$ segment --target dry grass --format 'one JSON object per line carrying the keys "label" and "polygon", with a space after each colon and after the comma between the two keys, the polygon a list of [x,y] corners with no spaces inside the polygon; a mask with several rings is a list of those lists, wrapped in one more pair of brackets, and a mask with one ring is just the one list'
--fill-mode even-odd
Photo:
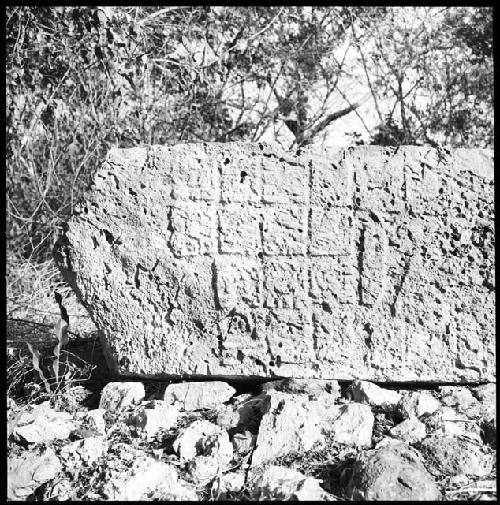
{"label": "dry grass", "polygon": [[69,285],[64,281],[53,259],[40,263],[14,255],[9,255],[7,262],[6,277],[7,319],[18,319],[46,324],[53,326],[60,316],[59,308],[54,298],[54,292],[57,291],[61,294],[70,319],[71,331],[82,335],[97,331],[86,310],[77,299]]}
{"label": "dry grass", "polygon": [[[54,357],[54,348],[57,338],[54,328],[61,317],[60,309],[53,294],[57,291],[62,295],[63,303],[68,312],[72,336],[85,336],[96,331],[92,321],[70,288],[64,281],[54,261],[50,260],[37,264],[31,258],[25,259],[21,256],[10,253],[7,260],[6,282],[7,302],[7,394],[22,403],[37,403],[48,400],[56,407],[72,410],[78,408],[83,394],[81,385],[89,379],[93,366],[67,350],[61,351],[60,361],[59,378],[54,377],[50,366]],[[39,372],[34,369],[33,357],[28,348],[27,343],[40,351],[40,363],[51,392],[46,390]]]}

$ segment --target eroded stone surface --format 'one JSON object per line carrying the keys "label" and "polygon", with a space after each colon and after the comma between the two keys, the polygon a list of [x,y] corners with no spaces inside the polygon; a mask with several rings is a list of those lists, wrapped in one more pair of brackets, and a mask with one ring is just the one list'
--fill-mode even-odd
{"label": "eroded stone surface", "polygon": [[232,433],[248,429],[251,433],[257,433],[259,428],[260,421],[262,417],[266,395],[262,394],[255,396],[245,394],[234,398],[234,403],[230,404],[224,404],[218,407],[217,412],[216,424],[222,427]]}
{"label": "eroded stone surface", "polygon": [[251,495],[253,499],[261,501],[266,500],[295,501],[324,501],[331,498],[320,486],[320,481],[314,478],[308,477],[297,471],[289,468],[273,465],[266,468],[263,473],[254,479],[251,486]]}
{"label": "eroded stone surface", "polygon": [[288,378],[283,380],[272,381],[265,383],[262,388],[265,392],[273,390],[293,394],[307,394],[311,399],[326,395],[330,395],[332,401],[340,396],[340,387],[337,381],[333,380],[303,379]]}
{"label": "eroded stone surface", "polygon": [[434,435],[442,435],[464,437],[479,441],[481,440],[480,429],[476,421],[470,421],[464,414],[459,414],[451,407],[444,406],[438,409],[432,414],[423,417],[423,421],[426,425],[430,433]]}
{"label": "eroded stone surface", "polygon": [[441,398],[440,398],[442,405],[451,406],[458,412],[465,415],[470,418],[476,418],[481,416],[481,402],[474,397],[469,389],[461,386],[445,386],[440,388]]}
{"label": "eroded stone surface", "polygon": [[164,401],[168,404],[177,404],[187,411],[196,410],[206,408],[214,408],[227,401],[233,396],[236,390],[225,382],[217,381],[211,381],[207,382],[188,382],[168,385],[164,394]]}
{"label": "eroded stone surface", "polygon": [[406,419],[407,419],[413,416],[420,417],[426,414],[431,414],[440,408],[441,404],[431,393],[424,391],[406,391],[402,393],[401,398],[397,406],[397,411]]}
{"label": "eroded stone surface", "polygon": [[126,471],[119,472],[108,480],[104,486],[103,491],[108,500],[125,501],[130,501],[151,499],[153,497],[160,499],[180,501],[189,500],[197,500],[197,496],[195,492],[183,485],[182,481],[178,477],[175,467],[164,463],[156,461],[152,458],[143,456],[134,460],[130,468]]}
{"label": "eroded stone surface", "polygon": [[426,437],[426,425],[414,417],[408,419],[397,425],[390,430],[390,434],[394,437],[403,441],[407,443],[412,443],[417,442]]}
{"label": "eroded stone surface", "polygon": [[30,453],[26,452],[20,456],[8,458],[8,478],[7,495],[9,500],[20,500],[24,499],[30,495],[41,485],[54,477],[61,471],[62,467],[57,457],[51,448],[44,448],[42,450]]}
{"label": "eroded stone surface", "polygon": [[491,472],[493,464],[493,458],[491,454],[485,453],[480,444],[461,438],[450,436],[440,436],[432,435],[424,440],[420,447],[423,454],[430,466],[431,471],[436,474],[457,475],[463,474],[467,475],[486,476]]}
{"label": "eroded stone surface", "polygon": [[356,380],[349,387],[347,393],[354,401],[364,403],[373,406],[394,406],[400,401],[401,395],[396,391],[394,391],[377,386],[377,385],[367,381]]}
{"label": "eroded stone surface", "polygon": [[25,444],[38,444],[54,440],[67,438],[75,426],[70,414],[66,412],[60,412],[50,409],[49,402],[45,402],[35,406],[31,409],[27,409],[18,416],[15,426],[12,429],[12,435],[15,440]]}
{"label": "eroded stone surface", "polygon": [[[394,405],[374,406],[348,401],[345,387],[340,398],[319,388],[317,397],[301,381],[274,381],[282,390],[267,387],[262,393],[242,394],[220,404],[218,409],[183,412],[159,399],[157,387],[138,405],[119,408],[113,416],[101,409],[71,413],[76,428],[62,438],[44,440],[43,447],[12,436],[8,441],[9,496],[23,500],[36,490],[31,500],[174,500],[217,499],[242,500],[261,497],[303,500],[363,499],[410,500],[458,497],[456,488],[465,486],[480,493],[483,499],[497,497],[492,488],[496,474],[495,453],[496,418],[469,419],[459,408],[459,398],[471,400],[465,391],[442,389],[452,406],[442,406],[430,414],[435,405],[425,391],[401,392],[409,417],[405,420],[395,412]],[[53,412],[48,402],[31,409],[9,403],[11,409],[20,410],[25,423]],[[154,439],[146,440],[128,426],[130,422],[145,429]],[[493,396],[472,391],[482,406],[493,403]],[[259,480],[269,466],[279,466],[279,470]],[[169,428],[158,434],[159,424],[166,424]]]}
{"label": "eroded stone surface", "polygon": [[223,430],[218,426],[206,420],[196,421],[183,431],[181,435],[175,440],[173,447],[182,461],[188,463],[188,470],[191,478],[195,481],[204,481],[209,480],[219,473],[226,469],[233,456],[233,447],[229,439],[227,432]]}
{"label": "eroded stone surface", "polygon": [[406,500],[439,500],[441,496],[434,480],[425,468],[417,452],[404,444],[398,443],[365,452],[359,455],[354,467],[352,476],[347,489],[347,497],[356,500]]}
{"label": "eroded stone surface", "polygon": [[257,441],[257,445],[252,457],[252,465],[257,466],[273,459],[290,453],[307,451],[319,444],[325,444],[323,429],[334,418],[338,416],[340,407],[332,402],[327,402],[322,398],[314,400],[310,400],[304,395],[299,394],[295,395],[275,391],[271,391],[266,394],[266,400],[264,408],[264,414],[260,423]]}
{"label": "eroded stone surface", "polygon": [[327,395],[311,400],[305,394],[290,394],[271,390],[266,395],[266,402],[262,419],[260,424],[256,448],[252,456],[252,466],[258,466],[275,458],[293,453],[323,448],[328,444],[327,435],[331,438],[330,443],[335,443],[361,447],[370,445],[374,421],[374,417],[369,406],[356,403],[338,405]]}
{"label": "eroded stone surface", "polygon": [[407,146],[396,148],[369,146],[322,152],[306,150],[294,155],[267,144],[215,143],[112,150],[56,248],[56,261],[101,332],[110,363],[118,373],[146,375],[179,374],[286,376],[347,379],[468,381],[495,380],[495,322],[493,154],[490,150],[454,150],[449,156],[428,147]]}
{"label": "eroded stone surface", "polygon": [[66,466],[73,470],[80,463],[92,464],[103,455],[107,448],[107,443],[105,437],[101,435],[102,436],[92,436],[67,444],[61,448],[60,455]]}
{"label": "eroded stone surface", "polygon": [[107,411],[113,411],[126,408],[127,406],[139,403],[144,398],[145,394],[144,385],[140,382],[110,382],[105,386],[101,392],[99,407]]}
{"label": "eroded stone surface", "polygon": [[175,425],[179,416],[179,409],[173,405],[157,404],[152,408],[140,407],[128,417],[127,424],[143,429],[146,433],[147,438],[150,439],[154,437],[160,429],[168,429]]}

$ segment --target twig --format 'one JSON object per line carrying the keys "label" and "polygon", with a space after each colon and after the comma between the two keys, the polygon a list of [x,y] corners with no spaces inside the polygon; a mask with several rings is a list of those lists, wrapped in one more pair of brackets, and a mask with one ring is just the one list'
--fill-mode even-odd
{"label": "twig", "polygon": [[[53,325],[32,321],[27,320],[19,318],[8,318],[8,321],[12,321],[31,324],[41,326],[48,328],[53,329]],[[80,334],[79,333],[75,333],[72,331],[68,331],[68,333],[80,339],[82,338]],[[92,340],[97,339],[97,337],[93,337],[88,340]]]}
{"label": "twig", "polygon": [[462,488],[454,490],[446,490],[445,492],[449,494],[470,493],[476,492],[487,493],[496,493],[497,491],[496,487],[492,488],[480,487],[475,487],[477,488],[471,487],[473,488]]}
{"label": "twig", "polygon": [[138,25],[142,25],[154,18],[162,15],[176,10],[189,8],[193,6],[174,6],[172,7],[168,7],[157,11],[137,22]]}

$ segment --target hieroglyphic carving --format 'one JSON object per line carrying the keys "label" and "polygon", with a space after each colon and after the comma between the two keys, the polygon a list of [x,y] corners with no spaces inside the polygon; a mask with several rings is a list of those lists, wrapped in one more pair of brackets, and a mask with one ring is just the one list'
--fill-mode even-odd
{"label": "hieroglyphic carving", "polygon": [[435,150],[422,147],[383,148],[370,146],[333,151],[305,150],[295,155],[268,144],[198,144],[111,151],[82,210],[78,211],[58,245],[58,264],[83,299],[107,342],[110,359],[119,372],[144,374],[195,373],[253,375],[288,375],[331,378],[481,380],[494,377],[494,292],[493,164],[491,151],[458,150],[443,159]]}

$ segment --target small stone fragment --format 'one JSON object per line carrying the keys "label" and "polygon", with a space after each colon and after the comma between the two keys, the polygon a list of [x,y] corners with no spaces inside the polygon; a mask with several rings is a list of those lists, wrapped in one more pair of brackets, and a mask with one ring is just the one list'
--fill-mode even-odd
{"label": "small stone fragment", "polygon": [[256,440],[257,436],[253,434],[247,430],[243,433],[238,433],[234,434],[232,439],[233,447],[235,452],[241,455],[245,455],[246,454],[255,447]]}
{"label": "small stone fragment", "polygon": [[482,437],[485,443],[489,444],[493,449],[496,449],[496,436],[497,432],[496,427],[496,417],[493,417],[489,419],[484,419],[481,425],[481,429]]}
{"label": "small stone fragment", "polygon": [[472,419],[477,418],[481,416],[481,404],[472,394],[469,388],[457,386],[444,386],[440,388],[441,398],[441,403],[446,406],[453,407],[458,413],[463,414]]}
{"label": "small stone fragment", "polygon": [[17,420],[16,425],[12,430],[13,439],[24,444],[34,444],[48,442],[57,439],[63,439],[68,438],[71,432],[75,427],[70,414],[66,412],[58,412],[51,409],[48,401],[22,413]]}
{"label": "small stone fragment", "polygon": [[188,462],[188,469],[192,479],[195,481],[204,481],[214,477],[221,471],[226,469],[233,456],[233,448],[227,433],[218,426],[206,420],[198,420],[188,426],[174,442],[173,447],[174,451],[178,454],[182,462]]}
{"label": "small stone fragment", "polygon": [[7,470],[8,468],[7,489],[7,496],[9,500],[24,500],[36,490],[39,486],[52,479],[60,472],[62,468],[58,458],[51,448],[47,448],[40,451],[26,451],[20,456],[12,457],[8,457]]}
{"label": "small stone fragment", "polygon": [[353,473],[346,490],[348,499],[357,500],[385,500],[389,501],[400,500],[410,501],[429,500],[439,500],[441,496],[437,486],[433,478],[425,468],[417,452],[413,450],[405,444],[399,443],[376,449],[365,451],[358,456],[353,469]]}
{"label": "small stone fragment", "polygon": [[401,443],[401,441],[396,438],[389,437],[385,436],[380,440],[376,444],[374,448],[377,449],[391,445],[396,445]]}
{"label": "small stone fragment", "polygon": [[313,446],[317,448],[324,447],[327,443],[327,433],[336,443],[357,446],[370,445],[374,421],[374,417],[369,406],[355,403],[340,405],[333,404],[330,399],[323,396],[315,400],[309,400],[307,396],[302,394],[291,394],[274,391],[270,391],[267,395],[266,410],[261,421],[255,450],[252,456],[252,467],[293,452],[301,452],[310,450]]}
{"label": "small stone fragment", "polygon": [[338,416],[332,420],[330,426],[325,426],[325,430],[331,433],[335,442],[351,446],[360,447],[370,446],[373,432],[374,416],[370,408],[366,405],[355,403],[352,403],[340,406]]}
{"label": "small stone fragment", "polygon": [[256,466],[280,456],[283,456],[292,452],[301,452],[310,450],[316,444],[325,444],[325,436],[323,432],[325,428],[330,428],[331,421],[339,415],[340,406],[331,403],[323,398],[309,400],[307,396],[301,394],[295,395],[270,390],[265,396],[264,413],[260,425],[257,439],[256,448],[252,456],[252,466]]}
{"label": "small stone fragment", "polygon": [[197,500],[198,498],[194,491],[186,487],[179,481],[176,469],[172,466],[147,456],[143,456],[134,459],[130,468],[115,475],[104,485],[103,492],[108,500],[123,501],[130,501],[145,500],[153,498],[165,500],[174,500],[178,501]]}
{"label": "small stone fragment", "polygon": [[465,439],[449,436],[432,435],[424,440],[421,444],[420,448],[422,453],[430,466],[430,470],[437,475],[445,475],[450,476],[462,474],[482,477],[487,475],[492,471],[493,461],[492,455],[485,452],[477,444]]}
{"label": "small stone fragment", "polygon": [[100,433],[104,435],[106,434],[106,424],[104,418],[105,409],[94,409],[84,413],[84,421],[87,422],[90,427],[96,429]]}
{"label": "small stone fragment", "polygon": [[473,389],[471,391],[475,398],[481,403],[480,412],[481,417],[487,419],[496,418],[496,383],[488,383]]}
{"label": "small stone fragment", "polygon": [[261,501],[264,500],[275,500],[288,501],[292,500],[303,501],[324,501],[329,499],[328,494],[321,488],[319,480],[306,476],[295,470],[280,466],[268,466],[259,477],[255,477],[251,485],[251,495],[253,499]]}
{"label": "small stone fragment", "polygon": [[175,425],[179,416],[179,410],[177,406],[173,405],[165,405],[162,401],[161,405],[155,404],[154,408],[150,408],[140,407],[127,418],[127,424],[143,429],[146,433],[147,439],[151,439],[158,433],[160,429],[168,429]]}
{"label": "small stone fragment", "polygon": [[[75,488],[72,482],[68,479],[63,479],[57,481],[52,487],[50,491],[49,499],[60,501],[65,501],[72,500],[75,492]],[[90,498],[87,493],[87,499],[91,499]]]}
{"label": "small stone fragment", "polygon": [[482,402],[487,402],[496,403],[496,383],[487,383],[472,389],[471,392],[473,396],[477,399]]}
{"label": "small stone fragment", "polygon": [[66,466],[70,466],[72,468],[78,464],[83,463],[91,464],[101,458],[106,451],[107,447],[107,442],[104,436],[95,436],[81,439],[63,446],[60,451],[60,458],[64,461]]}
{"label": "small stone fragment", "polygon": [[226,429],[231,434],[234,432],[248,430],[256,434],[258,431],[263,412],[265,398],[265,394],[261,394],[256,396],[248,395],[240,395],[234,398],[234,403],[231,404],[221,405],[217,408],[218,414],[217,413],[216,424]]}
{"label": "small stone fragment", "polygon": [[390,434],[394,437],[400,440],[409,444],[422,440],[426,435],[426,425],[414,417],[410,417],[412,418],[407,419],[401,423],[395,426],[390,430]]}
{"label": "small stone fragment", "polygon": [[460,474],[450,477],[449,481],[449,485],[452,486],[463,487],[469,484],[470,480],[468,476],[461,474]]}
{"label": "small stone fragment", "polygon": [[330,395],[332,401],[340,396],[340,387],[337,381],[333,380],[311,379],[303,379],[288,378],[280,380],[267,382],[262,386],[263,391],[266,392],[273,390],[286,393],[295,394],[305,394],[311,398],[317,398],[324,395]]}
{"label": "small stone fragment", "polygon": [[199,455],[187,463],[187,468],[190,478],[194,483],[202,485],[209,481],[222,472],[220,463],[216,457]]}
{"label": "small stone fragment", "polygon": [[401,396],[398,392],[382,388],[371,382],[359,380],[355,380],[349,387],[346,393],[347,397],[352,399],[354,402],[365,403],[371,406],[385,406],[387,407],[396,405],[400,401]]}
{"label": "small stone fragment", "polygon": [[426,414],[430,414],[436,411],[441,405],[439,401],[427,391],[410,391],[403,392],[400,400],[397,405],[397,412],[406,419],[414,416],[418,418]]}
{"label": "small stone fragment", "polygon": [[455,410],[450,407],[440,407],[439,409],[429,416],[424,416],[422,419],[426,425],[429,432],[433,435],[442,435],[466,437],[481,442],[480,429],[477,423],[468,419],[465,415],[456,413]]}
{"label": "small stone fragment", "polygon": [[232,493],[238,493],[243,489],[245,482],[245,473],[241,471],[229,472],[214,480],[211,490],[211,494],[215,499],[220,500],[228,499]]}
{"label": "small stone fragment", "polygon": [[167,404],[179,403],[180,407],[186,411],[215,408],[221,404],[229,401],[236,391],[235,389],[224,382],[218,381],[210,381],[206,382],[187,382],[175,384],[171,384],[165,389],[164,400]]}
{"label": "small stone fragment", "polygon": [[109,411],[121,410],[130,405],[137,404],[144,398],[145,394],[144,385],[140,382],[110,382],[102,389],[99,408]]}
{"label": "small stone fragment", "polygon": [[183,461],[190,460],[199,455],[208,455],[212,450],[222,449],[230,461],[232,454],[232,446],[229,440],[227,433],[218,426],[206,420],[198,420],[189,425],[175,441],[172,447]]}

